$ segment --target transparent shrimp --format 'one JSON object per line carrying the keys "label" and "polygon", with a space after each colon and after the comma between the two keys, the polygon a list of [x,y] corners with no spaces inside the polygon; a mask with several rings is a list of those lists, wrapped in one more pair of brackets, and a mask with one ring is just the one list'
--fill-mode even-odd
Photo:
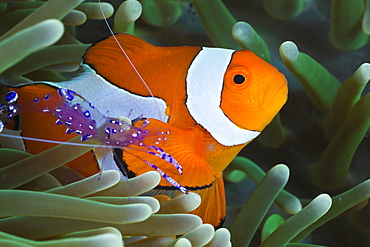
{"label": "transparent shrimp", "polygon": [[[172,164],[181,175],[182,173],[182,167],[174,158],[159,147],[162,144],[166,141],[166,136],[170,134],[169,129],[146,128],[151,120],[146,118],[142,123],[140,127],[133,126],[130,119],[126,118],[115,118],[107,117],[96,109],[91,103],[75,92],[64,88],[61,88],[51,93],[47,94],[43,97],[34,99],[33,102],[27,102],[17,103],[18,95],[15,91],[11,91],[5,95],[6,104],[0,104],[0,133],[8,122],[16,115],[35,112],[42,112],[46,114],[50,114],[56,117],[55,125],[65,125],[67,134],[75,133],[81,137],[81,142],[91,138],[99,140],[101,144],[108,147],[137,149],[158,157]],[[167,181],[182,192],[187,194],[187,190],[155,165],[145,160],[142,161],[154,169]]]}

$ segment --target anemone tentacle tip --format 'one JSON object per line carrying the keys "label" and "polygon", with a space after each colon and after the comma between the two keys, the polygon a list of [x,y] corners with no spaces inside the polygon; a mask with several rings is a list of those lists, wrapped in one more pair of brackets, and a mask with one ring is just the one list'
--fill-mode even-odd
{"label": "anemone tentacle tip", "polygon": [[280,51],[280,55],[289,61],[294,61],[298,58],[299,52],[298,48],[294,42],[290,41],[285,41],[285,42],[281,44],[279,51]]}

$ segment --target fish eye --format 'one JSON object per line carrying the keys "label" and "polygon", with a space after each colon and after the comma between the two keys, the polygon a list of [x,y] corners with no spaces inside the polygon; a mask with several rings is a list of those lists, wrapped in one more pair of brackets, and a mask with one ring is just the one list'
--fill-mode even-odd
{"label": "fish eye", "polygon": [[239,92],[246,90],[251,86],[252,82],[252,75],[248,68],[240,66],[233,66],[228,68],[226,72],[224,77],[225,85],[230,89]]}
{"label": "fish eye", "polygon": [[245,79],[244,75],[238,74],[233,77],[233,81],[237,84],[241,84],[245,82],[246,78]]}

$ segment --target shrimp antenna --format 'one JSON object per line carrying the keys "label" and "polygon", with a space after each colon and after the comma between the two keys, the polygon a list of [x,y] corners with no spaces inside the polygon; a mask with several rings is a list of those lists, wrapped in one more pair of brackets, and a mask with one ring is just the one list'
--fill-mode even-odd
{"label": "shrimp antenna", "polygon": [[[135,66],[123,47],[121,45],[115,35],[115,34],[110,26],[104,13],[103,9],[101,5],[101,0],[98,0],[100,9],[101,12],[107,27],[112,36],[120,49],[126,58],[137,75],[152,97],[155,103],[159,113],[160,111],[160,109],[155,99],[155,97],[151,90],[140,73]],[[160,114],[159,115],[160,117]]]}
{"label": "shrimp antenna", "polygon": [[[9,138],[19,139],[33,141],[50,143],[55,144],[66,144],[66,142],[64,141],[58,141],[46,139],[37,138],[20,136],[10,134],[0,133],[0,137],[4,137]],[[69,142],[68,145],[75,146],[83,146],[96,148],[97,147],[107,148],[107,146],[107,145],[86,144],[84,143],[73,143]],[[119,146],[108,146],[108,147],[113,148],[122,148]]]}

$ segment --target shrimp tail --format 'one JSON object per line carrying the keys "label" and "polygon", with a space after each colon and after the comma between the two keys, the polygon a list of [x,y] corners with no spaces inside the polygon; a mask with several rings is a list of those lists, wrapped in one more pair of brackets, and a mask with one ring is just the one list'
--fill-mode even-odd
{"label": "shrimp tail", "polygon": [[[66,133],[68,134],[73,132],[81,136],[82,141],[86,140],[98,134],[99,125],[102,125],[101,121],[95,121],[98,119],[103,119],[104,115],[93,109],[95,108],[79,95],[71,90],[61,88],[42,97],[35,98],[32,102],[27,102],[17,103],[18,95],[16,92],[12,91],[8,92],[5,97],[6,104],[2,104],[0,107],[0,119],[2,127],[3,127],[15,116],[20,114],[41,112],[55,116],[57,119],[55,123],[57,125],[66,125]],[[95,117],[91,117],[93,113]]]}
{"label": "shrimp tail", "polygon": [[16,92],[12,91],[11,91],[7,93],[4,98],[6,102],[6,104],[0,104],[0,133],[8,123],[14,116],[18,115],[18,108],[16,103],[18,98],[18,94]]}

